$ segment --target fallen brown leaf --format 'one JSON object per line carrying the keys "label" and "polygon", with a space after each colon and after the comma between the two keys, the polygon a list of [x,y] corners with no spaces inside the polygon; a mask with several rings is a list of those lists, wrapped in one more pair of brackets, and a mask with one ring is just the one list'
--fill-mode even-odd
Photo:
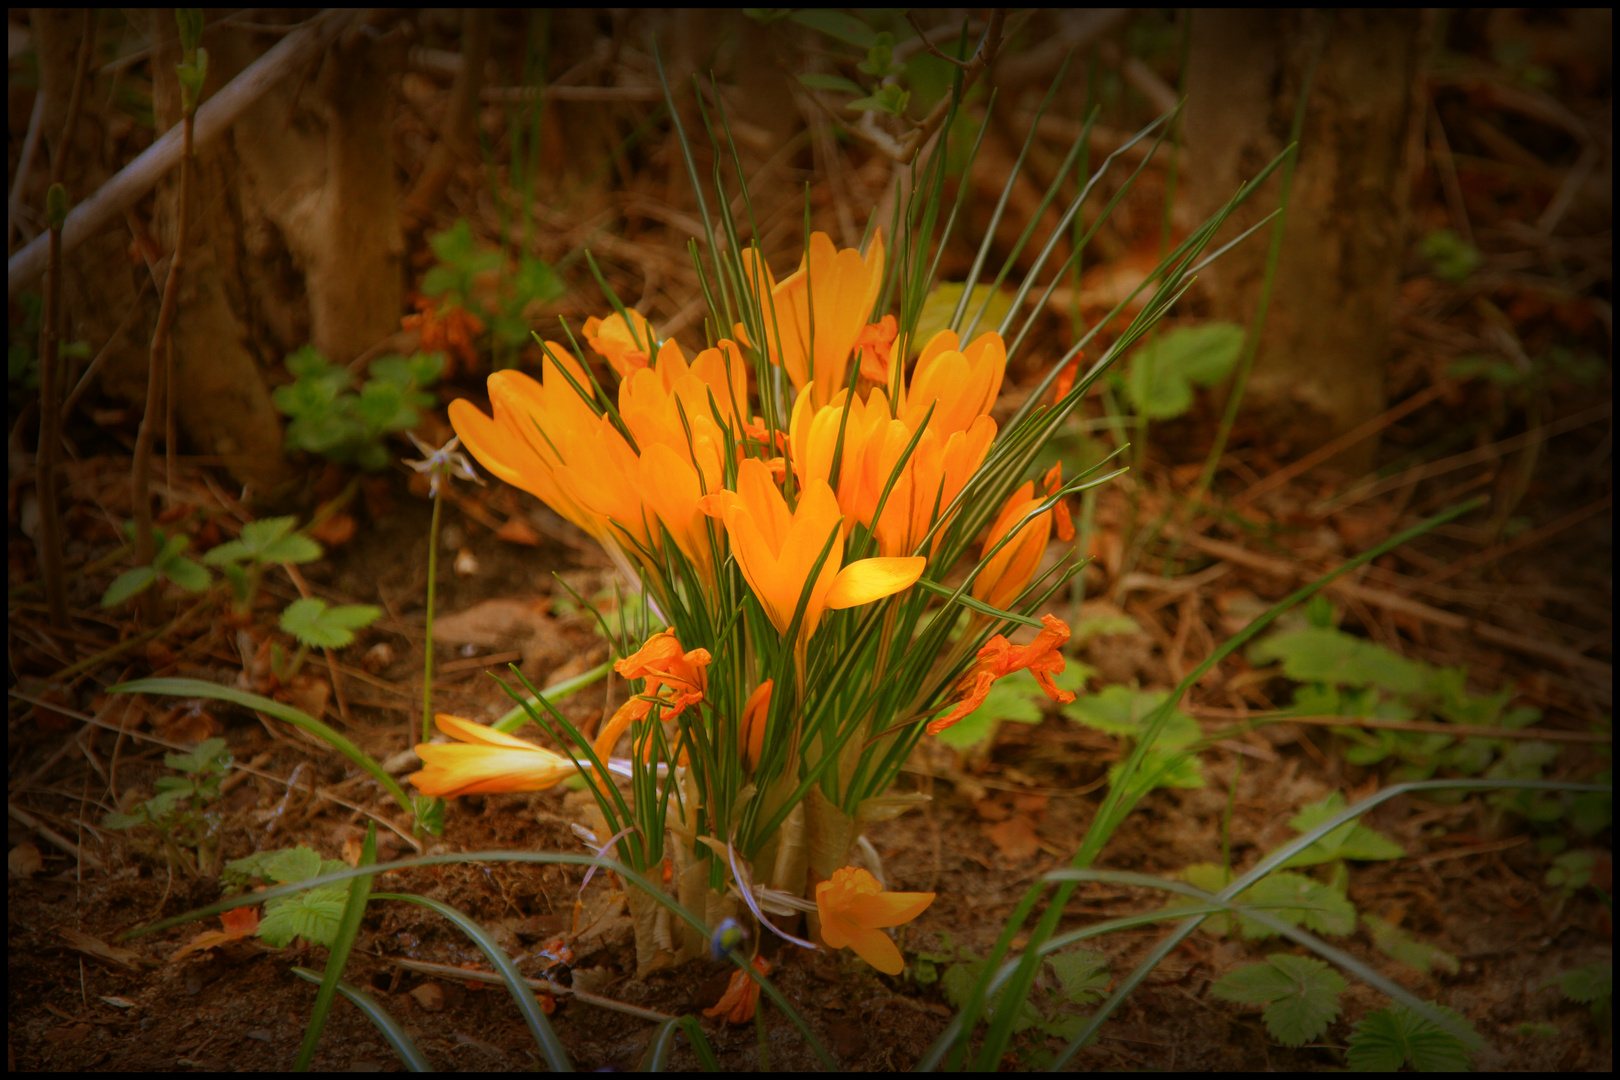
{"label": "fallen brown leaf", "polygon": [[137,970],[140,954],[133,950],[109,945],[90,935],[66,926],[57,926],[56,931],[70,947],[93,958],[130,970]]}
{"label": "fallen brown leaf", "polygon": [[539,545],[540,537],[538,532],[520,517],[512,517],[495,534],[498,539],[511,543],[533,547]]}
{"label": "fallen brown leaf", "polygon": [[340,546],[353,538],[357,530],[356,522],[352,515],[340,512],[332,515],[308,531],[311,537],[329,548]]}
{"label": "fallen brown leaf", "polygon": [[1022,814],[1017,814],[1004,821],[984,827],[985,835],[995,844],[1000,854],[1011,862],[1021,862],[1033,856],[1039,847],[1034,825],[1030,818]]}

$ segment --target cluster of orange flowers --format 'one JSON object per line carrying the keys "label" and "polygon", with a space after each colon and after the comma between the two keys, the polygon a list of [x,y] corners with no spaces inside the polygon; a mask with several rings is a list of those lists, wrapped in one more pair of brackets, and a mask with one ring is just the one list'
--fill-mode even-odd
{"label": "cluster of orange flowers", "polygon": [[[616,559],[633,559],[657,585],[673,564],[689,586],[714,598],[720,558],[733,560],[772,626],[786,639],[803,598],[807,599],[792,644],[803,680],[806,650],[828,611],[865,605],[910,590],[939,550],[954,503],[987,459],[998,428],[990,413],[1004,379],[1007,351],[999,334],[987,331],[968,343],[947,329],[923,343],[909,372],[893,315],[869,321],[883,282],[884,250],[880,232],[865,255],[816,233],[797,271],[780,281],[749,251],[741,264],[766,328],[757,342],[738,324],[732,337],[689,357],[674,340],[658,341],[647,321],[633,310],[586,321],[584,340],[619,376],[616,396],[600,396],[586,360],[557,343],[547,343],[539,379],[511,369],[488,377],[492,416],[463,399],[450,404],[450,420],[467,450],[492,474],[537,496],[603,544]],[[460,743],[420,746],[425,768],[411,779],[432,795],[540,789],[565,778],[572,765],[554,753],[454,717],[440,716],[440,728]],[[1050,537],[1073,538],[1068,513],[1054,497],[1062,485],[1060,467],[1013,492],[986,529],[971,595],[1001,610],[1012,607],[1037,573]],[[602,726],[594,748],[604,763],[624,731],[656,706],[667,721],[705,700],[710,652],[685,648],[670,628],[615,665],[619,675],[646,685]],[[845,869],[815,888],[827,945],[852,948],[882,971],[899,971],[899,954],[880,929],[914,918],[933,894],[884,894],[868,873]],[[927,728],[936,734],[979,706],[995,679],[1027,669],[1054,700],[1073,700],[1053,683],[1069,627],[1050,615],[1033,644],[1019,647],[996,635],[955,687],[949,710]],[[758,350],[788,378],[796,394],[784,424],[768,422],[751,408],[745,348]],[[739,720],[740,751],[756,769],[764,747],[772,682],[755,687]],[[846,543],[858,523],[876,544],[874,557],[846,559]],[[740,981],[728,1012],[748,995]]]}

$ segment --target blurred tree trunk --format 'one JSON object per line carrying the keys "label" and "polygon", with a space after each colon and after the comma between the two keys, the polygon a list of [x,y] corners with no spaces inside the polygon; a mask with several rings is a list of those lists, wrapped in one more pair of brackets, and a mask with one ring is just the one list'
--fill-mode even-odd
{"label": "blurred tree trunk", "polygon": [[[1419,76],[1421,14],[1415,10],[1342,10],[1336,14],[1287,10],[1200,10],[1194,14],[1185,118],[1188,198],[1199,219],[1213,212],[1286,145],[1302,80],[1320,48],[1300,143],[1300,154],[1267,323],[1243,409],[1283,453],[1299,456],[1382,412],[1393,303],[1405,249],[1412,128]],[[1205,275],[1215,316],[1247,323],[1254,313],[1268,256],[1267,229],[1213,263]],[[1277,205],[1278,179],[1274,178],[1232,218],[1217,244],[1248,228]],[[1376,439],[1368,439],[1332,462],[1345,471],[1365,471],[1375,458]]]}

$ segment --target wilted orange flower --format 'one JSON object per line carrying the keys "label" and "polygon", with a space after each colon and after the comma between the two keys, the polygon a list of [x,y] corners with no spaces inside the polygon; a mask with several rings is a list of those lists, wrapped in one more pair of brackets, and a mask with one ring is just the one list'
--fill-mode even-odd
{"label": "wilted orange flower", "polygon": [[904,401],[900,404],[898,415],[915,429],[933,405],[929,427],[943,435],[967,429],[977,417],[987,415],[999,394],[1006,366],[1006,348],[1001,336],[992,330],[983,334],[963,348],[955,330],[942,330],[925,345],[913,371]]}
{"label": "wilted orange flower", "polygon": [[857,249],[838,250],[826,233],[813,233],[799,269],[778,284],[752,248],[741,253],[747,287],[759,300],[764,316],[763,341],[759,346],[787,373],[797,391],[812,385],[815,405],[829,403],[837,391],[844,387],[849,359],[876,302],[883,278],[884,250],[881,228],[863,257]]}
{"label": "wilted orange flower", "polygon": [[575,772],[575,765],[565,757],[495,729],[448,714],[438,714],[435,719],[440,732],[462,741],[448,744],[419,743],[415,748],[425,767],[408,778],[424,795],[441,796],[546,790]]}
{"label": "wilted orange flower", "polygon": [[647,320],[633,309],[625,309],[631,323],[627,325],[624,317],[617,313],[605,319],[591,317],[585,323],[583,333],[591,349],[606,359],[621,377],[625,377],[635,370],[646,367],[650,361],[654,336]]}
{"label": "wilted orange flower", "polygon": [[886,892],[869,871],[851,866],[835,870],[831,879],[817,883],[815,898],[820,919],[822,940],[832,949],[850,948],[871,966],[888,975],[900,975],[904,965],[899,949],[881,929],[905,924],[920,915],[936,898],[933,892]]}
{"label": "wilted orange flower", "polygon": [[417,296],[412,300],[418,314],[404,316],[401,321],[403,329],[419,331],[422,352],[441,352],[451,360],[445,373],[446,378],[455,371],[455,358],[461,358],[465,370],[474,372],[480,364],[472,340],[485,329],[483,322],[476,314],[458,305],[439,306],[440,300]]}
{"label": "wilted orange flower", "polygon": [[996,635],[979,651],[977,661],[956,684],[957,703],[950,713],[931,722],[927,727],[928,734],[935,735],[953,725],[976,709],[984,702],[994,681],[1020,670],[1029,670],[1049,697],[1060,704],[1072,703],[1076,694],[1056,687],[1053,676],[1064,671],[1066,662],[1060,650],[1070,637],[1069,626],[1049,613],[1042,617],[1043,629],[1029,646],[1013,646],[1003,635]]}
{"label": "wilted orange flower", "polygon": [[[1067,543],[1074,535],[1072,521],[1065,503],[1061,501],[1021,526],[1011,540],[992,556],[973,584],[972,593],[975,598],[999,608],[1008,608],[1028,584],[1038,568],[1055,525],[1059,540]],[[991,526],[981,551],[991,552],[1010,531],[1061,487],[1061,463],[1056,463],[1043,480],[1044,493],[1036,494],[1034,482],[1026,482],[1010,496]]]}
{"label": "wilted orange flower", "polygon": [[913,586],[925,567],[924,558],[872,558],[842,566],[843,538],[840,532],[841,517],[836,499],[825,480],[814,479],[801,490],[797,507],[791,512],[766,463],[749,458],[739,465],[736,492],[721,490],[701,500],[705,512],[724,521],[737,563],[778,632],[786,633],[815,564],[831,538],[831,547],[811,590],[799,633],[800,647],[812,637],[825,610],[863,605]]}
{"label": "wilted orange flower", "polygon": [[880,385],[887,385],[890,374],[890,361],[898,326],[895,316],[887,313],[878,323],[871,323],[864,327],[856,339],[854,347],[859,353],[860,373],[863,378]]}
{"label": "wilted orange flower", "polygon": [[753,692],[745,703],[739,729],[739,741],[745,758],[752,770],[757,768],[762,755],[769,710],[773,689],[773,680],[767,678]]}
{"label": "wilted orange flower", "polygon": [[[743,970],[739,969],[732,974],[726,990],[716,1005],[703,1011],[705,1016],[715,1018],[724,1015],[728,1021],[734,1024],[744,1024],[754,1019],[761,987]],[[768,975],[772,965],[762,956],[757,956],[752,962],[753,969],[762,976]]]}
{"label": "wilted orange flower", "polygon": [[[707,685],[706,669],[712,657],[706,649],[684,650],[672,627],[650,638],[637,652],[615,663],[615,671],[626,680],[646,679],[643,692],[627,700],[602,727],[593,744],[597,757],[605,762],[619,738],[632,723],[644,719],[651,711],[655,700],[661,706],[661,719],[672,720],[688,707],[702,702]],[[605,777],[596,781],[605,785]]]}

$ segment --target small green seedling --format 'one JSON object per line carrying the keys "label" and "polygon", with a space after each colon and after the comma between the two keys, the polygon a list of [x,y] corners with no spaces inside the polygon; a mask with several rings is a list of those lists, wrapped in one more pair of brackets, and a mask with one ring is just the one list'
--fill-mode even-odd
{"label": "small green seedling", "polygon": [[[114,580],[103,595],[100,605],[105,609],[117,607],[161,581],[170,581],[186,591],[194,593],[207,588],[210,578],[206,568],[183,555],[191,540],[183,535],[168,537],[154,526],[153,533],[155,555],[152,564],[126,570]],[[124,527],[125,535],[134,540],[134,522],[126,522]]]}
{"label": "small green seedling", "polygon": [[307,345],[287,357],[287,369],[297,377],[295,383],[277,387],[272,396],[277,408],[290,417],[284,440],[285,449],[309,451],[335,462],[377,472],[388,465],[389,457],[383,441],[388,435],[412,429],[421,424],[420,410],[429,407],[435,399],[423,390],[438,380],[446,359],[437,353],[382,357],[370,363],[370,378],[355,392],[353,375],[345,366],[331,364],[317,349]]}
{"label": "small green seedling", "polygon": [[438,261],[422,278],[422,295],[442,299],[445,304],[463,307],[477,314],[489,328],[498,352],[508,351],[530,340],[529,306],[554,301],[567,293],[567,287],[551,265],[525,254],[513,268],[499,248],[478,243],[467,219],[458,219],[450,228],[429,237],[429,245]]}
{"label": "small green seedling", "polygon": [[200,743],[190,752],[165,754],[164,764],[182,775],[161,777],[154,783],[155,795],[125,812],[107,814],[103,819],[104,827],[116,830],[149,829],[159,839],[171,865],[178,864],[191,876],[211,874],[222,815],[212,808],[220,797],[220,784],[232,765],[232,757],[223,738],[210,738]]}
{"label": "small green seedling", "polygon": [[[1097,694],[1080,697],[1063,708],[1064,714],[1082,725],[1126,740],[1121,760],[1109,768],[1109,783],[1113,784],[1133,743],[1140,740],[1145,732],[1147,720],[1168,696],[1162,691],[1141,691],[1118,685],[1108,687]],[[1131,791],[1144,793],[1157,787],[1202,788],[1205,783],[1201,765],[1190,748],[1204,736],[1195,719],[1176,709],[1162,727],[1131,782]]]}
{"label": "small green seedling", "polygon": [[[1110,983],[1107,961],[1103,954],[1087,950],[1071,950],[1048,957],[1037,981],[1038,993],[1033,993],[1023,1000],[1014,1028],[1015,1032],[1037,1031],[1042,1037],[1019,1050],[1020,1064],[1033,1069],[1047,1066],[1054,1055],[1044,1047],[1045,1038],[1073,1039],[1089,1017],[1075,1010],[1103,1000]],[[957,946],[945,935],[938,952],[917,954],[911,977],[920,987],[937,983],[949,1004],[959,1009],[966,1003],[984,967],[983,961]],[[987,1005],[991,1017],[1002,1004],[1002,993],[996,992]]]}
{"label": "small green seedling", "polygon": [[1347,987],[1346,981],[1326,963],[1312,958],[1278,954],[1268,956],[1264,962],[1235,969],[1212,985],[1211,990],[1218,998],[1235,1003],[1265,1006],[1262,1015],[1270,1036],[1283,1045],[1297,1047],[1320,1038],[1340,1012],[1339,996]]}
{"label": "small green seedling", "polygon": [[285,681],[297,673],[311,648],[341,648],[353,643],[356,631],[369,625],[382,615],[382,610],[374,605],[342,605],[331,608],[320,598],[305,598],[294,602],[285,609],[280,620],[281,629],[298,639],[299,648],[284,674],[277,673]]}
{"label": "small green seedling", "polygon": [[1418,1012],[1399,1004],[1369,1013],[1355,1028],[1347,1048],[1346,1063],[1351,1070],[1394,1072],[1406,1065],[1419,1072],[1463,1071],[1469,1068],[1471,1054],[1483,1048],[1483,1043],[1472,1026],[1459,1012],[1431,1001],[1429,1006],[1448,1018],[1463,1032],[1461,1036],[1439,1026]]}
{"label": "small green seedling", "polygon": [[1572,970],[1552,981],[1559,986],[1564,997],[1571,1002],[1589,1005],[1594,1023],[1599,1031],[1607,1035],[1612,1033],[1612,961],[1594,963]]}
{"label": "small green seedling", "polygon": [[302,564],[322,558],[323,549],[315,540],[292,530],[297,520],[292,516],[256,520],[243,526],[240,537],[212,548],[202,557],[204,565],[219,567],[231,586],[238,613],[250,612],[264,567],[279,563]]}
{"label": "small green seedling", "polygon": [[[257,936],[269,947],[284,948],[297,938],[326,947],[331,946],[338,930],[348,893],[347,885],[316,887],[297,894],[266,901],[263,915],[258,925]],[[221,876],[222,885],[229,889],[247,889],[259,882],[282,884],[306,880],[345,869],[347,864],[339,860],[324,860],[311,848],[300,846],[295,848],[262,852],[227,863]]]}

